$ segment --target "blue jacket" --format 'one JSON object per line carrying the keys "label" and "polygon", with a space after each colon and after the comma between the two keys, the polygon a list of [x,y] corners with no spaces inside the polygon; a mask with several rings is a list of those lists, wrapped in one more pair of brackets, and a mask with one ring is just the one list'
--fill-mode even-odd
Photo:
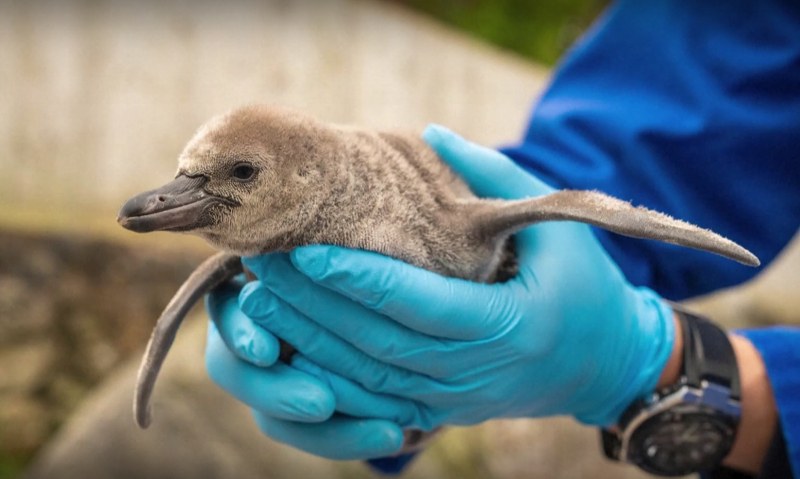
{"label": "blue jacket", "polygon": [[[800,227],[800,3],[788,0],[732,0],[727,2],[663,0],[622,0],[612,6],[558,66],[550,85],[535,106],[523,141],[502,151],[537,176],[557,187],[600,190],[715,230],[752,250],[766,266],[781,250]],[[597,236],[633,284],[649,286],[667,299],[679,300],[746,281],[759,272],[713,255],[661,243],[627,238],[596,229]],[[800,478],[800,328],[744,331],[764,357],[776,398],[786,452],[795,476]],[[400,465],[399,459],[382,465]]]}
{"label": "blue jacket", "polygon": [[[554,186],[597,189],[712,229],[749,248],[767,265],[800,227],[800,6],[796,1],[758,0],[685,2],[676,0],[625,0],[614,5],[565,58],[535,109],[523,142],[504,151],[533,173]],[[648,285],[669,299],[678,300],[742,282],[759,271],[714,256],[658,242],[645,242],[597,230],[598,237],[634,284]]]}

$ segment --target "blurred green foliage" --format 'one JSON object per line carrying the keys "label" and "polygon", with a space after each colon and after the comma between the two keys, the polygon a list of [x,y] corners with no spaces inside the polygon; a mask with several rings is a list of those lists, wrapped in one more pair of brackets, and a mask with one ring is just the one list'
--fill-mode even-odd
{"label": "blurred green foliage", "polygon": [[395,1],[431,15],[445,23],[466,31],[489,42],[518,53],[535,61],[549,65],[554,64],[562,54],[580,35],[602,11],[609,0],[395,0]]}
{"label": "blurred green foliage", "polygon": [[0,479],[11,479],[17,477],[22,471],[26,462],[30,459],[27,457],[22,457],[18,455],[12,455],[0,452]]}

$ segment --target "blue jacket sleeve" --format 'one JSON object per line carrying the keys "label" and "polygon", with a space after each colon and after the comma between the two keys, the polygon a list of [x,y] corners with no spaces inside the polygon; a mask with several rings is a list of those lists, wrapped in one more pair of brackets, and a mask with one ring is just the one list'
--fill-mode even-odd
{"label": "blue jacket sleeve", "polygon": [[[685,2],[677,0],[624,0],[613,5],[556,69],[552,83],[535,106],[524,141],[503,151],[538,176],[556,186],[599,190],[717,231],[750,249],[767,265],[796,232],[800,223],[800,8],[800,3],[780,0],[712,2]],[[599,239],[633,283],[649,286],[669,299],[678,300],[745,281],[759,272],[716,256],[661,243],[630,239],[597,229]]]}

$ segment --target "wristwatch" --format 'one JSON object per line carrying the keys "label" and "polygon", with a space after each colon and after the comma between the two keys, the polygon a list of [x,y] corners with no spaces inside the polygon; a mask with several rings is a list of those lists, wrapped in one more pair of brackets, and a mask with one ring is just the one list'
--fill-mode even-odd
{"label": "wristwatch", "polygon": [[617,428],[600,430],[603,450],[607,458],[631,463],[652,474],[667,476],[677,476],[711,470],[718,467],[733,445],[741,412],[739,375],[735,355],[726,333],[710,321],[687,311],[677,304],[671,304],[681,324],[684,343],[683,360],[679,382],[634,403],[622,414]]}

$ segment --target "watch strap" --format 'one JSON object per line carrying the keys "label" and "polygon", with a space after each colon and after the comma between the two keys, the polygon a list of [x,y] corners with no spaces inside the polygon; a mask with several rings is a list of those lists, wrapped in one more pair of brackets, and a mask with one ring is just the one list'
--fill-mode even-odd
{"label": "watch strap", "polygon": [[669,303],[681,324],[684,343],[682,371],[682,375],[688,384],[701,389],[703,380],[729,389],[731,399],[739,400],[741,393],[739,375],[735,354],[726,332],[705,318],[692,313],[677,304]]}

